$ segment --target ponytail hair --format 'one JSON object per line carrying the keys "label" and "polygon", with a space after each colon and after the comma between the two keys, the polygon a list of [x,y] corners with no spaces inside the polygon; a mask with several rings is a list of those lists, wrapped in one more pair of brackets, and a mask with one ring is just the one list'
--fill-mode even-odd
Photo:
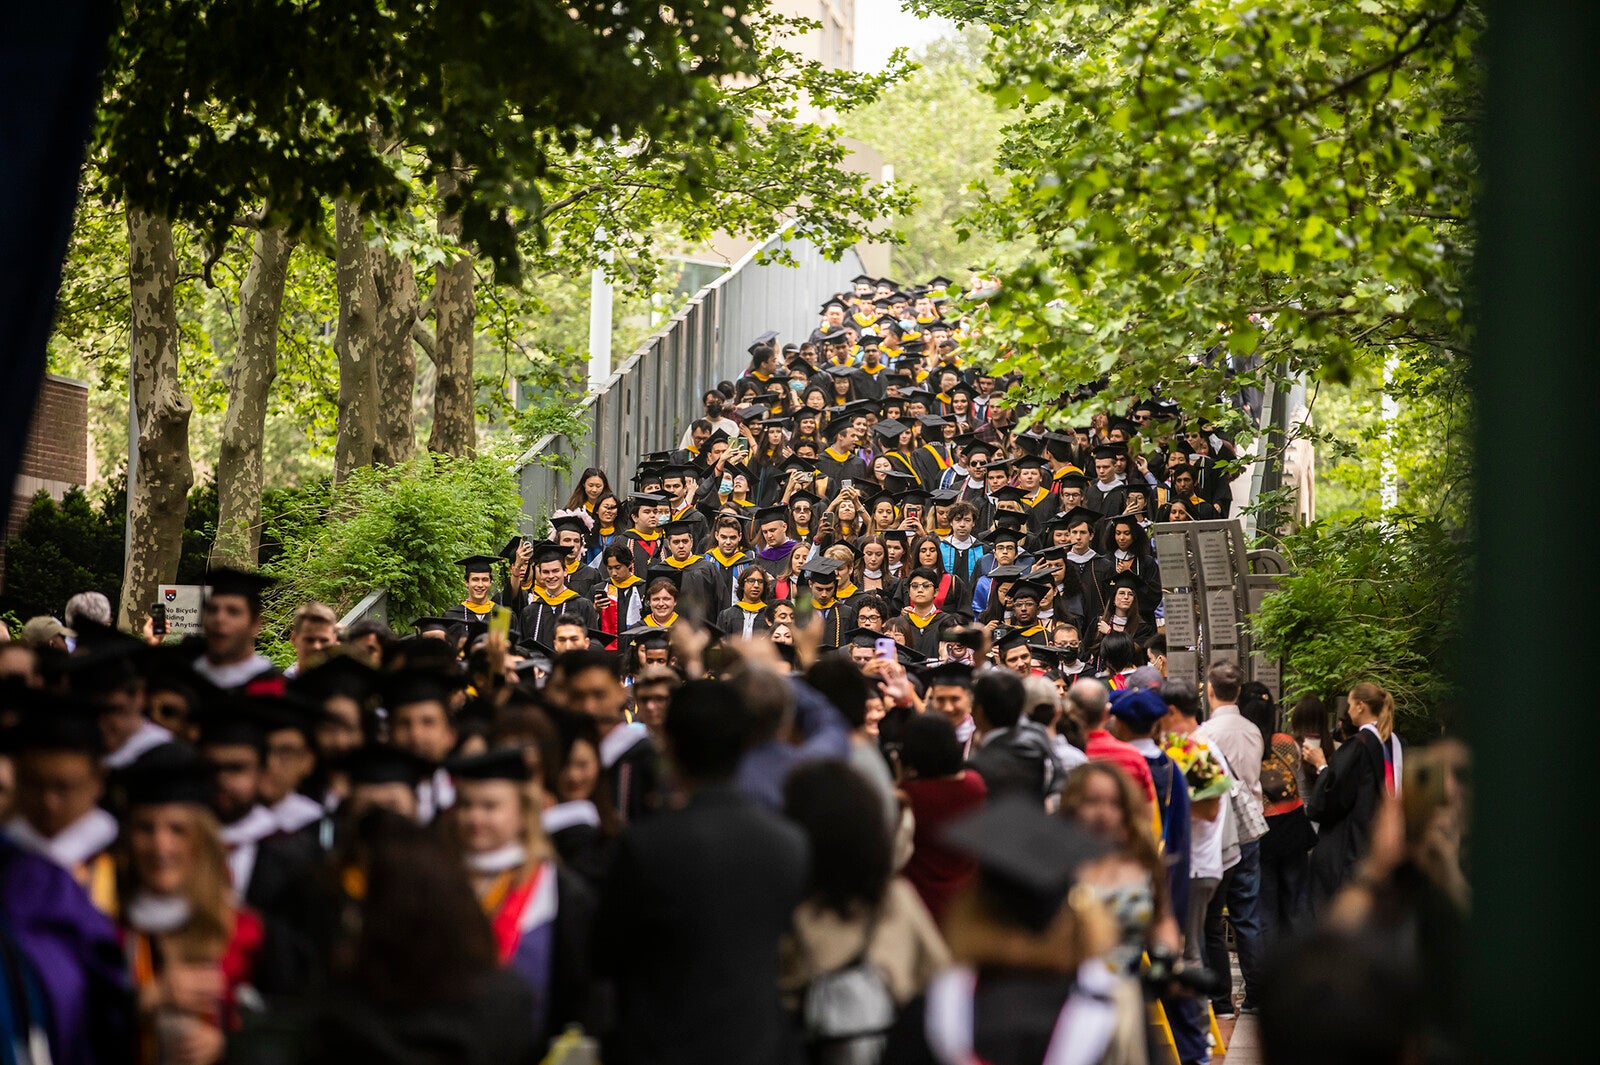
{"label": "ponytail hair", "polygon": [[1392,695],[1381,686],[1371,682],[1363,682],[1354,686],[1349,692],[1349,701],[1361,703],[1376,719],[1375,726],[1381,740],[1387,743],[1393,732],[1394,710],[1394,701]]}

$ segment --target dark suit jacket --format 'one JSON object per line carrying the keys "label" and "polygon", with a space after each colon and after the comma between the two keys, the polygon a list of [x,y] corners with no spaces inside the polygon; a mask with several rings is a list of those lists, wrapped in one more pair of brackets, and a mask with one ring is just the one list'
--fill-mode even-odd
{"label": "dark suit jacket", "polygon": [[1383,743],[1371,731],[1361,730],[1354,739],[1341,745],[1330,757],[1328,766],[1318,775],[1305,811],[1319,826],[1319,834],[1310,858],[1311,885],[1313,902],[1325,902],[1344,884],[1369,848],[1370,832],[1385,786]]}
{"label": "dark suit jacket", "polygon": [[598,961],[602,970],[615,976],[618,1013],[616,1031],[602,1056],[607,1065],[708,1065],[785,1065],[798,1059],[798,1050],[777,989],[779,941],[807,887],[809,848],[800,829],[764,810],[728,784],[700,790],[684,809],[662,813],[631,828],[622,835],[600,907]]}

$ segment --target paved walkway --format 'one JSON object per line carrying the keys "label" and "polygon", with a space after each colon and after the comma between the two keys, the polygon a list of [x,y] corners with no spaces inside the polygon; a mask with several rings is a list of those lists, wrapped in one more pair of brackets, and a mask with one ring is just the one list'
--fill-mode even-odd
{"label": "paved walkway", "polygon": [[1262,1059],[1257,1016],[1242,1014],[1235,1019],[1219,1021],[1219,1027],[1227,1047],[1227,1054],[1214,1056],[1213,1062],[1229,1065],[1260,1065]]}

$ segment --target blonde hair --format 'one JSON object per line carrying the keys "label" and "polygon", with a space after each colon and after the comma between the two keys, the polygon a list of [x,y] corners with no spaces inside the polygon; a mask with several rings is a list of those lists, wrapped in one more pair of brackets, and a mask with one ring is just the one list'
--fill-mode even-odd
{"label": "blonde hair", "polygon": [[1376,719],[1376,729],[1381,740],[1387,743],[1393,732],[1394,708],[1394,699],[1386,689],[1372,682],[1361,682],[1354,686],[1348,694],[1349,702],[1360,702]]}
{"label": "blonde hair", "polygon": [[[189,920],[168,939],[180,959],[191,963],[214,962],[222,957],[233,934],[236,912],[236,902],[225,850],[216,819],[209,810],[191,803],[171,804],[184,813],[194,851],[191,877],[182,890],[190,905]],[[122,847],[130,882],[138,885],[137,869],[132,859],[130,833],[124,833]]]}
{"label": "blonde hair", "polygon": [[299,606],[296,611],[291,626],[291,633],[297,633],[304,623],[310,622],[337,625],[338,619],[332,608],[320,602],[314,601],[307,601]]}
{"label": "blonde hair", "polygon": [[[518,876],[519,881],[531,876],[540,864],[554,856],[554,849],[542,826],[542,815],[545,805],[545,792],[538,776],[525,782],[503,781],[513,786],[516,792],[522,825],[520,842],[525,849],[525,859]],[[449,830],[458,852],[465,856],[466,850],[461,838],[458,819],[453,816],[449,822]],[[469,786],[473,783],[484,783],[489,781],[467,781]]]}

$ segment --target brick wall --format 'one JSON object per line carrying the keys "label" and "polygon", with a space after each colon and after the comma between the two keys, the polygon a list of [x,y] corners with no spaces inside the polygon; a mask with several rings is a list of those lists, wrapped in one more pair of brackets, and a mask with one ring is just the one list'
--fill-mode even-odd
{"label": "brick wall", "polygon": [[[47,374],[42,383],[9,513],[4,525],[4,538],[8,539],[20,526],[29,503],[42,487],[59,500],[70,487],[86,484],[89,473],[88,438],[88,387],[85,383]],[[4,574],[4,542],[0,539],[0,583]]]}

